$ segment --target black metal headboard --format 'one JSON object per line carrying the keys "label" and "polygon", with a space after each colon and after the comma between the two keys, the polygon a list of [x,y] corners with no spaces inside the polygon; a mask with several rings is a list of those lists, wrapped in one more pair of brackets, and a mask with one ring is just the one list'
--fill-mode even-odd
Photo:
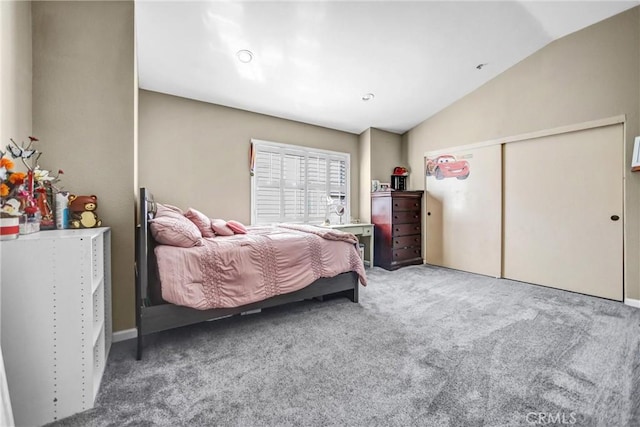
{"label": "black metal headboard", "polygon": [[138,310],[144,305],[149,305],[149,298],[153,292],[150,288],[150,279],[154,274],[155,263],[153,261],[155,260],[153,252],[154,242],[149,229],[149,220],[152,219],[156,211],[156,204],[151,193],[146,188],[142,187],[139,191],[139,224],[137,229],[136,242],[136,309]]}

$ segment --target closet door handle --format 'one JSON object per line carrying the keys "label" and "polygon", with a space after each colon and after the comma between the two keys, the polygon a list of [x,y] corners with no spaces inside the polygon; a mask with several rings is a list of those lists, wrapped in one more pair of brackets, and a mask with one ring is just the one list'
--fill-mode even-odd
{"label": "closet door handle", "polygon": [[621,218],[617,215],[612,215],[611,218],[612,221],[617,221]]}

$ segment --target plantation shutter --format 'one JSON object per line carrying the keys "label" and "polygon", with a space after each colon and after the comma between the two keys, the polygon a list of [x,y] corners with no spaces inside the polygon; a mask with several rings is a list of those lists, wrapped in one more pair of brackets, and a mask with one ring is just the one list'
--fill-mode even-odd
{"label": "plantation shutter", "polygon": [[308,166],[307,188],[308,222],[324,222],[327,203],[327,188],[328,178],[326,173],[328,160],[326,156],[315,154],[310,154],[307,160]]}
{"label": "plantation shutter", "polygon": [[282,197],[283,214],[280,222],[305,222],[305,186],[306,166],[304,153],[285,150],[283,154],[284,162],[283,161]]}
{"label": "plantation shutter", "polygon": [[[345,205],[347,198],[347,170],[346,163],[344,160],[337,158],[332,158],[329,163],[329,170],[328,174],[329,180],[329,193],[334,202],[334,205]],[[340,216],[333,210],[329,217],[332,224],[340,222]],[[349,222],[347,217],[347,221],[342,222]]]}
{"label": "plantation shutter", "polygon": [[252,224],[271,224],[281,222],[304,223],[323,223],[328,212],[331,223],[340,223],[340,218],[336,213],[336,205],[342,205],[345,210],[342,220],[348,223],[349,215],[349,199],[348,188],[349,166],[349,154],[310,149],[309,148],[253,140],[255,157],[254,174],[252,181]]}
{"label": "plantation shutter", "polygon": [[255,206],[254,211],[255,215],[260,218],[262,223],[272,223],[279,222],[282,216],[281,207],[281,193],[280,189],[281,181],[281,171],[282,159],[281,153],[277,150],[268,150],[267,149],[256,152],[255,167],[255,185],[256,191],[254,191]]}

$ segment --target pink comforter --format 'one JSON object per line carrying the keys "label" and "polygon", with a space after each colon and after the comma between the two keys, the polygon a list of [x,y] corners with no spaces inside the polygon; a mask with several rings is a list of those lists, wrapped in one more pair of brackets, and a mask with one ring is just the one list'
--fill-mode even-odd
{"label": "pink comforter", "polygon": [[205,238],[203,246],[187,248],[160,245],[155,248],[162,288],[162,298],[169,302],[198,309],[203,309],[240,306],[304,288],[321,277],[332,277],[341,273],[352,271],[358,272],[361,284],[366,286],[366,278],[362,261],[355,246],[357,239],[351,234],[335,230],[303,225],[283,225],[274,227],[249,227],[248,234],[223,237]]}

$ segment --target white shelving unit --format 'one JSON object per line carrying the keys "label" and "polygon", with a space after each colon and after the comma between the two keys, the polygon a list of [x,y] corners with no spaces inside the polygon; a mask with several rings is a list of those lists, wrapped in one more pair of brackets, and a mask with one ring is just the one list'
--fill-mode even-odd
{"label": "white shelving unit", "polygon": [[28,235],[22,235],[16,240],[0,243],[1,271],[1,336],[10,396],[16,425],[41,425],[92,408],[98,392],[111,344],[112,331],[111,312],[111,252],[109,227],[92,229],[43,231]]}

